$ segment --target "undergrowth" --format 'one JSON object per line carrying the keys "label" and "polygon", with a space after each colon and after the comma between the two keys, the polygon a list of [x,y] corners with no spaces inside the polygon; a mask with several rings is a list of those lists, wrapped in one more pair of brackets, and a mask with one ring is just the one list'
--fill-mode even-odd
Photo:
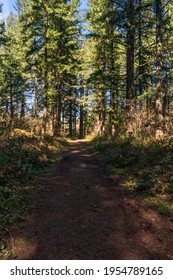
{"label": "undergrowth", "polygon": [[32,207],[31,199],[34,182],[37,176],[46,171],[48,167],[56,158],[62,147],[67,143],[66,139],[58,138],[54,138],[48,135],[45,136],[44,139],[34,136],[29,136],[23,133],[19,133],[8,141],[1,141],[0,146],[0,226],[0,254],[4,247],[4,242],[1,237],[3,235],[4,229],[11,223],[25,219],[25,214],[28,208]]}
{"label": "undergrowth", "polygon": [[19,212],[26,207],[25,202],[22,206],[22,200],[23,194],[28,193],[28,186],[29,182],[34,180],[38,174],[45,171],[51,162],[55,159],[57,154],[61,149],[63,140],[55,139],[51,137],[46,136],[44,140],[34,136],[30,137],[19,136],[13,138],[6,142],[1,143],[0,148],[0,214],[0,218],[1,224],[5,224],[9,222],[19,218]]}
{"label": "undergrowth", "polygon": [[110,138],[98,137],[93,140],[93,145],[101,161],[112,174],[120,181],[122,185],[131,189],[147,203],[156,207],[159,213],[165,215],[173,217],[173,205],[172,201],[173,195],[173,137],[168,137],[157,141],[149,139],[145,140],[138,139],[131,137],[116,137]]}

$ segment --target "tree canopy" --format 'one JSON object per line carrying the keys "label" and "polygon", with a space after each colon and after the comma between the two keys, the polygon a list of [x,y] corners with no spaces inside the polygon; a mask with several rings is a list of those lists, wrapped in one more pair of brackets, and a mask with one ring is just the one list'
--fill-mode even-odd
{"label": "tree canopy", "polygon": [[14,128],[24,126],[38,134],[45,134],[58,135],[65,134],[82,137],[91,132],[102,135],[114,135],[121,132],[132,135],[151,134],[156,137],[171,130],[172,108],[172,11],[173,5],[172,1],[132,0],[117,1],[111,0],[89,0],[87,12],[83,13],[80,9],[80,4],[78,0],[44,1],[28,1],[18,0],[16,4],[16,14],[10,14],[6,21],[1,22],[0,29],[0,62],[1,66],[0,81],[0,102],[1,122],[7,122],[7,134],[11,135]]}

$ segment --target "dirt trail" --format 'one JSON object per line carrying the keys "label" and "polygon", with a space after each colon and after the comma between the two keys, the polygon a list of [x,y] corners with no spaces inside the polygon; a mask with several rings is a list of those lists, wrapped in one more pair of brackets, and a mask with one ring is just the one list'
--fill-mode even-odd
{"label": "dirt trail", "polygon": [[120,188],[117,183],[110,180],[92,153],[91,148],[87,142],[83,141],[73,141],[68,149],[63,152],[61,159],[57,160],[53,168],[49,174],[39,180],[37,193],[33,200],[35,207],[28,216],[26,221],[18,224],[17,228],[13,228],[16,252],[12,257],[16,259],[81,259],[173,259],[173,224],[167,219],[162,217],[150,209],[146,209],[128,192]]}

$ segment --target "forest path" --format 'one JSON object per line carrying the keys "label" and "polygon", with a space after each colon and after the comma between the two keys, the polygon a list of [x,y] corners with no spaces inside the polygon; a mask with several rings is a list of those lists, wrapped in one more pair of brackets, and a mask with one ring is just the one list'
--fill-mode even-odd
{"label": "forest path", "polygon": [[15,240],[15,252],[12,257],[14,259],[69,259],[73,260],[78,259],[165,259],[173,259],[173,223],[150,209],[145,209],[138,200],[131,195],[129,191],[121,189],[117,183],[110,180],[108,176],[98,162],[92,151],[91,147],[86,141],[80,140],[72,141],[70,146],[63,152],[61,157],[57,160],[49,174],[46,175],[39,179],[36,194],[33,199],[35,207],[28,216],[26,221],[19,223],[13,230],[13,236]]}

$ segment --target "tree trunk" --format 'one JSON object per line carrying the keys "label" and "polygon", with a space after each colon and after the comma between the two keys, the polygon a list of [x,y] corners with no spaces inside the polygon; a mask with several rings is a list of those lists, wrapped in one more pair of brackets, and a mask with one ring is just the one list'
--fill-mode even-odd
{"label": "tree trunk", "polygon": [[83,79],[82,81],[83,77],[80,77],[80,103],[81,101],[80,108],[80,116],[79,131],[79,138],[83,138],[84,136],[84,104],[83,97],[84,99],[84,94]]}
{"label": "tree trunk", "polygon": [[[138,42],[139,54],[139,67],[138,76],[139,74],[138,78],[139,90],[139,95],[142,95],[143,90],[142,79],[142,75],[144,71],[143,70],[143,66],[142,66],[144,62],[143,63],[142,50],[142,29],[140,24],[138,31],[138,36],[139,44]],[[141,22],[141,0],[139,0],[139,22]]]}
{"label": "tree trunk", "polygon": [[22,125],[24,123],[25,111],[25,95],[23,87],[22,86],[21,100],[21,104],[20,119],[20,124]]}
{"label": "tree trunk", "polygon": [[[110,103],[109,120],[109,134],[112,135],[113,129],[114,120],[115,110],[115,79],[114,74],[115,76],[114,58],[114,42],[112,37],[111,39],[111,50],[110,48],[111,56],[110,55],[111,62],[110,60],[111,74],[110,92]],[[113,37],[113,30],[111,30],[112,35]]]}
{"label": "tree trunk", "polygon": [[126,68],[127,66],[126,73],[126,100],[127,120],[127,132],[131,134],[133,133],[133,125],[134,105],[134,46],[135,36],[134,17],[134,0],[128,0],[128,11],[127,30],[127,55]]}
{"label": "tree trunk", "polygon": [[[167,114],[168,116],[169,108],[169,78],[170,76],[169,69],[170,71],[169,66],[169,57],[168,59],[169,52],[167,52],[165,55],[165,61],[166,59],[165,67],[166,65],[165,74],[165,81],[164,90],[163,107],[163,116],[164,118]],[[167,48],[169,51],[169,35],[167,34],[166,42]]]}
{"label": "tree trunk", "polygon": [[70,84],[69,95],[69,137],[72,137],[73,135],[73,119],[72,114],[73,116],[72,111],[72,107],[73,109],[72,102],[72,89]]}
{"label": "tree trunk", "polygon": [[45,135],[47,131],[48,113],[48,50],[47,46],[48,42],[47,33],[47,27],[49,23],[48,21],[48,17],[46,14],[45,21],[45,38],[44,56],[44,100],[43,119],[43,132]]}
{"label": "tree trunk", "polygon": [[9,131],[9,137],[11,137],[13,131],[14,125],[14,106],[13,102],[14,102],[13,98],[14,92],[13,94],[13,89],[11,86],[10,91],[10,116]]}
{"label": "tree trunk", "polygon": [[62,106],[62,98],[60,90],[60,87],[59,90],[57,98],[57,117],[56,130],[56,134],[59,135],[61,134],[61,122]]}
{"label": "tree trunk", "polygon": [[38,117],[38,80],[37,76],[38,74],[38,70],[37,61],[35,61],[35,69],[34,84],[34,119],[37,119]]}
{"label": "tree trunk", "polygon": [[157,130],[160,129],[161,129],[161,123],[163,119],[162,106],[162,1],[160,0],[156,0],[156,103],[155,107],[156,113],[156,122]]}

